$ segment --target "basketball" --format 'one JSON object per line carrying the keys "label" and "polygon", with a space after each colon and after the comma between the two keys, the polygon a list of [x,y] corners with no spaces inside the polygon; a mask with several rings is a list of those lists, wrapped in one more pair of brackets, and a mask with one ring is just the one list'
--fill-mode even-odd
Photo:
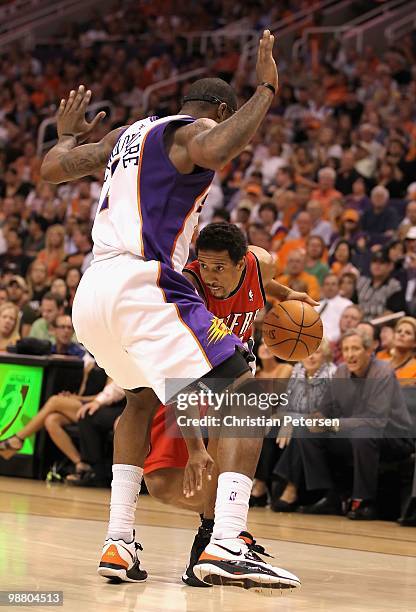
{"label": "basketball", "polygon": [[298,361],[304,359],[316,351],[320,346],[323,334],[323,326],[319,314],[309,304],[296,300],[289,300],[279,304],[266,314],[263,324],[263,332],[264,342],[275,356],[287,361]]}

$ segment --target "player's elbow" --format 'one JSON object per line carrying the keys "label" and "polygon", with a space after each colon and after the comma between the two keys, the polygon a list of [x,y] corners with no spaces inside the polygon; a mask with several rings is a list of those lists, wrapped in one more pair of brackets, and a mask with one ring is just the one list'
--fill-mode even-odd
{"label": "player's elbow", "polygon": [[40,171],[40,175],[42,180],[49,183],[54,184],[58,184],[64,181],[59,174],[55,165],[49,162],[44,161],[41,166]]}
{"label": "player's elbow", "polygon": [[194,164],[210,170],[217,171],[223,168],[229,160],[226,154],[222,151],[218,147],[201,143],[201,146],[191,148],[190,152],[190,156]]}

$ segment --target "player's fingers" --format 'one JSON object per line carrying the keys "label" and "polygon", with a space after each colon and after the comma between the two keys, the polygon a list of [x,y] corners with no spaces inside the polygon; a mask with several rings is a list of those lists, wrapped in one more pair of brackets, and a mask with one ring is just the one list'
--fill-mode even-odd
{"label": "player's fingers", "polygon": [[106,114],[106,112],[104,111],[100,111],[92,121],[90,124],[91,128],[91,130],[95,128],[98,123],[103,119],[105,118]]}
{"label": "player's fingers", "polygon": [[196,483],[197,477],[198,467],[193,466],[190,471],[189,482],[189,497],[191,497],[194,495],[196,488]]}
{"label": "player's fingers", "polygon": [[184,472],[183,491],[185,497],[188,497],[189,491],[189,479],[188,475],[189,473],[189,469],[190,468],[186,467]]}
{"label": "player's fingers", "polygon": [[190,497],[193,496],[195,488],[194,479],[193,467],[191,466],[187,466],[185,470],[184,481],[184,493],[186,497]]}
{"label": "player's fingers", "polygon": [[268,30],[264,30],[263,33],[263,46],[266,53],[269,48],[270,35],[270,31]]}
{"label": "player's fingers", "polygon": [[266,37],[265,42],[266,40],[265,47],[265,52],[269,55],[273,54],[272,53],[273,46],[274,40],[274,36],[271,35],[269,31],[269,35]]}
{"label": "player's fingers", "polygon": [[82,85],[80,85],[76,94],[73,105],[74,110],[78,110],[84,98],[85,92],[85,87]]}
{"label": "player's fingers", "polygon": [[67,111],[67,112],[72,108],[76,93],[76,91],[75,90],[71,90],[69,95],[68,100],[65,107],[65,111]]}
{"label": "player's fingers", "polygon": [[59,104],[58,111],[58,116],[61,116],[63,113],[65,109],[66,104],[66,100],[65,99],[61,99],[60,106]]}
{"label": "player's fingers", "polygon": [[92,94],[91,90],[87,90],[80,103],[79,108],[81,110],[85,111],[88,106],[91,99]]}
{"label": "player's fingers", "polygon": [[197,466],[195,477],[195,489],[199,492],[202,488],[202,476],[204,469],[204,468],[201,464]]}
{"label": "player's fingers", "polygon": [[214,461],[213,462],[212,460],[207,463],[206,474],[207,472],[207,478],[209,481],[212,480],[214,469],[215,466]]}

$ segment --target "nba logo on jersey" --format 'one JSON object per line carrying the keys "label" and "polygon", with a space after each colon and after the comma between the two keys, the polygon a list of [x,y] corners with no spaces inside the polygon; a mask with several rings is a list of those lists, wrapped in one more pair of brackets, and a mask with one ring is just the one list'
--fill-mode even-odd
{"label": "nba logo on jersey", "polygon": [[250,289],[248,293],[249,301],[253,301],[254,299],[254,294],[252,290]]}

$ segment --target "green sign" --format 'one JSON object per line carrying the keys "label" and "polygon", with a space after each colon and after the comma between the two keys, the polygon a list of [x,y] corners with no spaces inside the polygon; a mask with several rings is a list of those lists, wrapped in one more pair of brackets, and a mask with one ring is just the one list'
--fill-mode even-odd
{"label": "green sign", "polygon": [[[37,413],[39,409],[43,376],[43,367],[0,363],[0,440],[7,438],[19,432]],[[32,455],[34,450],[35,435],[26,438],[20,453]]]}

